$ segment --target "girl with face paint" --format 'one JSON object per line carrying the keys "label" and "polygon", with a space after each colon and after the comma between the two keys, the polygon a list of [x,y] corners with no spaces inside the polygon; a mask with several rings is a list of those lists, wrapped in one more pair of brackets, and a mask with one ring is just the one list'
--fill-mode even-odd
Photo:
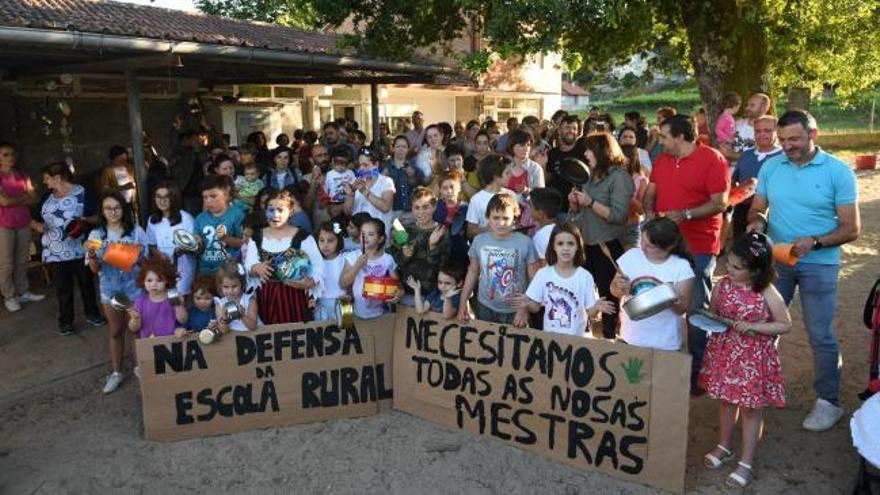
{"label": "girl with face paint", "polygon": [[257,228],[248,243],[244,262],[245,268],[256,286],[257,304],[260,320],[265,324],[301,322],[313,320],[311,299],[320,293],[323,277],[323,258],[314,239],[305,230],[288,223],[297,203],[289,190],[272,190],[268,196],[265,209],[265,221],[262,228]]}

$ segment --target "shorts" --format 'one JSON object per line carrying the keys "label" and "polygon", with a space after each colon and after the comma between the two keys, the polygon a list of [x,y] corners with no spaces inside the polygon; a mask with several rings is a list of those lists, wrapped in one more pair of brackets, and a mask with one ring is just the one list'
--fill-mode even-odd
{"label": "shorts", "polygon": [[138,287],[134,278],[125,277],[121,277],[113,275],[105,275],[102,273],[99,277],[99,284],[100,300],[101,304],[109,304],[112,297],[116,294],[121,292],[125,294],[132,303],[142,295],[142,290]]}
{"label": "shorts", "polygon": [[475,309],[475,315],[478,320],[494,323],[507,324],[512,324],[516,313],[503,313],[495,311],[485,306],[478,300]]}

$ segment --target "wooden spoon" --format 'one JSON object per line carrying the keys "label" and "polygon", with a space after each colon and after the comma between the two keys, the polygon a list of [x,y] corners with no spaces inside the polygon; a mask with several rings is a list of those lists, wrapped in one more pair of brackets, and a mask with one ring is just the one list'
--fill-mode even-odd
{"label": "wooden spoon", "polygon": [[612,255],[609,248],[604,242],[600,242],[599,245],[600,249],[608,260],[611,262],[617,272],[624,276],[625,275],[616,261]]}

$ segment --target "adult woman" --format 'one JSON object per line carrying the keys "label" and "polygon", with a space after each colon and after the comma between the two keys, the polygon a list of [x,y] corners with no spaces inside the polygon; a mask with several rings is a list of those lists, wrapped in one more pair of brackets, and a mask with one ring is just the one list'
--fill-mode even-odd
{"label": "adult woman", "polygon": [[4,297],[6,310],[13,312],[20,310],[22,302],[34,302],[42,300],[46,296],[34,294],[29,291],[27,275],[28,259],[31,238],[29,206],[36,201],[35,191],[29,177],[15,168],[16,156],[14,146],[9,143],[0,143],[0,293]]}
{"label": "adult woman", "polygon": [[467,181],[475,190],[481,189],[484,185],[480,183],[477,173],[477,166],[479,162],[491,153],[490,142],[491,140],[489,134],[483,130],[479,130],[475,136],[474,141],[475,153],[465,159],[464,167]]}
{"label": "adult woman", "polygon": [[[618,300],[610,293],[610,285],[615,273],[615,268],[603,251],[601,246],[605,245],[615,259],[624,253],[623,247],[618,238],[623,227],[627,223],[629,203],[634,191],[634,184],[625,167],[626,159],[613,136],[608,133],[597,133],[585,137],[586,150],[584,156],[591,170],[591,180],[583,186],[581,191],[573,190],[569,195],[569,201],[572,212],[578,211],[575,220],[582,232],[586,246],[587,258],[586,268],[593,276],[601,297],[605,297],[617,304]],[[602,314],[603,337],[610,339],[615,337],[618,324],[618,316],[613,314],[609,315]]]}
{"label": "adult woman", "polygon": [[264,183],[268,186],[278,190],[297,184],[301,178],[297,169],[292,166],[292,153],[290,148],[282,147],[278,147],[271,151],[271,167],[264,178]]}
{"label": "adult woman", "polygon": [[190,294],[196,267],[196,260],[193,254],[189,253],[176,252],[173,240],[175,230],[194,231],[194,219],[190,214],[182,209],[182,201],[179,190],[173,182],[167,181],[159,184],[153,194],[153,210],[149,218],[146,231],[148,244],[151,255],[162,254],[174,262],[177,273],[177,283],[176,287],[180,295],[185,296]]}
{"label": "adult woman", "polygon": [[427,127],[425,131],[425,143],[421,148],[416,159],[416,164],[422,173],[425,182],[429,182],[432,178],[433,174],[437,173],[441,169],[440,162],[442,159],[442,155],[448,142],[448,138],[440,127],[436,124],[432,124]]}
{"label": "adult woman", "polygon": [[513,165],[510,180],[507,187],[522,197],[526,197],[531,189],[545,186],[544,172],[540,165],[529,158],[532,144],[532,137],[530,133],[521,129],[517,129],[509,133],[506,152],[513,157]]}
{"label": "adult woman", "polygon": [[634,146],[637,152],[641,167],[644,171],[646,175],[650,175],[650,172],[652,164],[648,151],[642,148],[637,148],[637,130],[630,126],[623,126],[619,135],[619,143],[621,147],[626,146]]}
{"label": "adult woman", "polygon": [[73,176],[68,165],[64,162],[55,162],[44,167],[42,171],[42,182],[50,191],[41,205],[40,213],[43,223],[35,223],[35,229],[42,234],[42,261],[48,265],[56,291],[59,312],[58,321],[60,335],[70,335],[75,332],[74,322],[74,282],[78,283],[87,322],[95,326],[103,326],[106,322],[98,307],[93,276],[84,263],[85,252],[82,245],[88,228],[65,230],[71,223],[80,219],[93,226],[97,221],[94,201],[81,185],[73,184]]}

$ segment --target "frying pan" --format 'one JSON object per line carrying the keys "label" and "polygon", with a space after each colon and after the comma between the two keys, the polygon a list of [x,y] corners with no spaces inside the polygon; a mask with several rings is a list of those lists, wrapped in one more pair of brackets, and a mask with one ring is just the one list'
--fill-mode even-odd
{"label": "frying pan", "polygon": [[577,187],[581,187],[590,181],[591,173],[588,165],[583,161],[573,157],[566,157],[556,164],[553,168],[552,172]]}

